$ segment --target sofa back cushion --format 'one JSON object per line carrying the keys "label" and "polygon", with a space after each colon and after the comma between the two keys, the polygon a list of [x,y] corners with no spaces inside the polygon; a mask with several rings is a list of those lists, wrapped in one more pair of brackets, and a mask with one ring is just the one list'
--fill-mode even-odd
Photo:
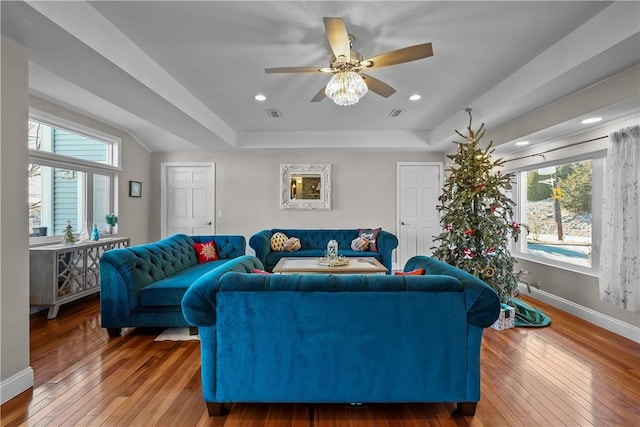
{"label": "sofa back cushion", "polygon": [[289,238],[294,237],[300,239],[300,250],[307,250],[311,249],[320,250],[326,250],[328,242],[333,239],[338,242],[339,249],[350,249],[351,242],[359,235],[356,229],[311,229],[307,230],[303,229],[272,229],[273,233],[281,232]]}
{"label": "sofa back cushion", "polygon": [[138,291],[151,283],[164,279],[199,263],[193,246],[194,240],[189,236],[182,234],[177,234],[155,242],[124,248],[115,249],[105,252],[101,258],[101,263],[108,263],[119,272],[124,281],[133,285],[134,289]]}

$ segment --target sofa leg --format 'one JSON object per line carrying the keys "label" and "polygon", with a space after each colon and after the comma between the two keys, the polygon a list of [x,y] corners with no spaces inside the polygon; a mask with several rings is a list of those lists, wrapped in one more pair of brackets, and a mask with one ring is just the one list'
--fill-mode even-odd
{"label": "sofa leg", "polygon": [[117,337],[121,335],[121,328],[107,328],[107,330],[109,337]]}
{"label": "sofa leg", "polygon": [[458,402],[457,405],[457,412],[462,415],[465,416],[474,416],[476,411],[477,403],[478,402]]}
{"label": "sofa leg", "polygon": [[226,415],[227,411],[225,409],[224,403],[214,402],[206,402],[208,412],[209,416],[219,416]]}
{"label": "sofa leg", "polygon": [[189,326],[189,335],[193,336],[198,334],[198,328],[196,327],[191,326],[190,328]]}

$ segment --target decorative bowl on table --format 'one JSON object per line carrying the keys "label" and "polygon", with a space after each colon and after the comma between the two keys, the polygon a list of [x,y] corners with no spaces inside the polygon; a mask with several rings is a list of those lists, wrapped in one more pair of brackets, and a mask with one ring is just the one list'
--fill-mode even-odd
{"label": "decorative bowl on table", "polygon": [[343,256],[339,256],[336,258],[330,258],[326,256],[317,259],[316,262],[320,265],[334,267],[345,266],[349,265],[350,261],[350,259]]}

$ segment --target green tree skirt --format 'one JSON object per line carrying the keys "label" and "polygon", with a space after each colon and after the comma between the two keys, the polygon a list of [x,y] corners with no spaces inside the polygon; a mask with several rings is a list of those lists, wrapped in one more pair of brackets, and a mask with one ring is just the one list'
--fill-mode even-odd
{"label": "green tree skirt", "polygon": [[524,302],[514,298],[512,298],[509,304],[515,308],[515,326],[520,327],[543,327],[548,326],[551,322],[550,317],[543,312],[541,310],[531,306]]}

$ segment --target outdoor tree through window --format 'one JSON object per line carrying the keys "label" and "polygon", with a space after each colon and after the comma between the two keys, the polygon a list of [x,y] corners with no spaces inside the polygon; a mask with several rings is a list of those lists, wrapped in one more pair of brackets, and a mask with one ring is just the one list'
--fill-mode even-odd
{"label": "outdoor tree through window", "polygon": [[593,163],[592,159],[568,163],[564,163],[523,172],[520,175],[523,185],[522,189],[524,193],[521,199],[521,219],[527,229],[527,239],[523,239],[521,250],[522,252],[562,262],[588,267],[592,266],[592,197]]}

